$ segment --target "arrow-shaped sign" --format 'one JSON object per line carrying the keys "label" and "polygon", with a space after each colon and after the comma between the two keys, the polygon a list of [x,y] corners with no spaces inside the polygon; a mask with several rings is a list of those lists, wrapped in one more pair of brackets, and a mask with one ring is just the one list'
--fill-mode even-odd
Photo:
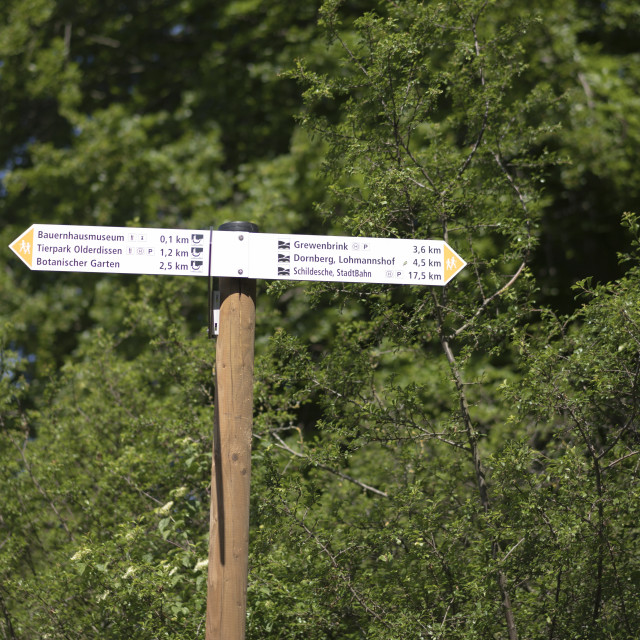
{"label": "arrow-shaped sign", "polygon": [[433,285],[445,285],[466,265],[465,261],[442,240],[429,240],[297,235],[267,234],[251,234],[249,276],[255,278],[349,282]]}
{"label": "arrow-shaped sign", "polygon": [[272,279],[427,285],[444,286],[467,264],[448,244],[440,240],[428,240],[254,233],[250,232],[170,229],[34,224],[11,244],[10,248],[32,270],[108,273],[215,276]]}
{"label": "arrow-shaped sign", "polygon": [[32,270],[107,273],[159,274],[207,275],[209,243],[209,232],[166,229],[34,224],[9,246]]}

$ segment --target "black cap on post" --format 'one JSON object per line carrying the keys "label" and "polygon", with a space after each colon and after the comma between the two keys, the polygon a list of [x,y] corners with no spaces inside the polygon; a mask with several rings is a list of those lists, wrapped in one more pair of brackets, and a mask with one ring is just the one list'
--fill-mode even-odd
{"label": "black cap on post", "polygon": [[254,223],[243,221],[232,221],[224,223],[219,226],[218,230],[223,231],[243,231],[253,233],[257,233],[259,230],[258,226]]}

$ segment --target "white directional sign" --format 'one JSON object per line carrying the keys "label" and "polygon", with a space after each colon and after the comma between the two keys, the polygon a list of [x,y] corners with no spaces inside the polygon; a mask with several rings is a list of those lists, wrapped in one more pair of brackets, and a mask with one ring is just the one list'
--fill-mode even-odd
{"label": "white directional sign", "polygon": [[253,233],[249,232],[88,226],[34,224],[9,246],[32,270],[108,273],[215,276],[272,279],[427,285],[443,286],[465,267],[465,261],[442,240],[425,240]]}
{"label": "white directional sign", "polygon": [[427,285],[446,285],[467,263],[443,241],[354,237],[269,234],[256,233],[251,236],[249,276],[253,278],[349,282]]}
{"label": "white directional sign", "polygon": [[32,270],[110,273],[197,275],[208,275],[209,232],[168,229],[88,226],[35,224],[9,246]]}

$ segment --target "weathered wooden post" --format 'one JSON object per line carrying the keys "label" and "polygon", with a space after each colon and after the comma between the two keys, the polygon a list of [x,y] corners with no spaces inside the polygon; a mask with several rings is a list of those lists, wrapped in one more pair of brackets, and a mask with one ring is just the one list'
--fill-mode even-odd
{"label": "weathered wooden post", "polygon": [[[253,386],[256,280],[243,277],[220,277],[220,290],[219,334],[217,340],[215,370],[215,398],[207,603],[206,624],[206,640],[245,640],[246,601],[248,569],[249,517],[253,407]],[[218,230],[257,232],[257,226],[247,222],[232,222],[220,226]]]}

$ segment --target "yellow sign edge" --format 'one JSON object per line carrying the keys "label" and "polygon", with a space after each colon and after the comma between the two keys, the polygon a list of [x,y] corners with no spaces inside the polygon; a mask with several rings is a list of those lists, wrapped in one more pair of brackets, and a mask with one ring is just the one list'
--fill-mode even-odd
{"label": "yellow sign edge", "polygon": [[[33,242],[33,232],[35,228],[36,224],[33,224],[9,245],[9,248],[32,270]],[[19,249],[19,242],[31,233],[32,235],[31,239],[28,245],[28,253],[31,259],[27,259]]]}

